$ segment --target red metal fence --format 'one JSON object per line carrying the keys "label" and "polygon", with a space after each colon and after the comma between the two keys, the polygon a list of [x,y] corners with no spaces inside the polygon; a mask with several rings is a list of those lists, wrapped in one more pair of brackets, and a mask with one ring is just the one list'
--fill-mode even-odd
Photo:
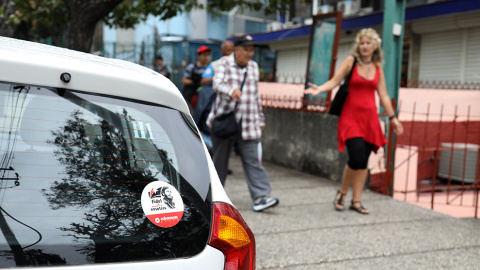
{"label": "red metal fence", "polygon": [[420,81],[414,80],[408,80],[404,83],[404,87],[411,88],[418,88],[441,89],[452,89],[473,90],[480,90],[480,82],[465,82],[457,81],[431,80]]}
{"label": "red metal fence", "polygon": [[279,109],[286,110],[300,110],[309,111],[328,112],[328,107],[330,102],[327,102],[326,98],[310,97],[312,98],[301,96],[286,96],[270,95],[261,95],[262,107],[267,108]]}
{"label": "red metal fence", "polygon": [[[408,114],[412,120],[402,120],[406,132],[401,136],[396,136],[396,145],[389,145],[387,153],[395,152],[395,165],[391,167],[391,161],[387,160],[386,171],[371,177],[387,185],[377,187],[381,193],[393,195],[394,198],[459,217],[479,217],[480,167],[480,115],[470,115],[471,108],[469,105],[466,114],[458,114],[458,104],[454,110],[453,114],[446,113],[443,104],[438,112],[433,113],[428,105],[425,112],[416,111],[416,103],[411,111],[405,111],[399,110],[401,114]],[[392,141],[392,132],[389,132],[389,141]],[[392,180],[395,175],[395,184]]]}
{"label": "red metal fence", "polygon": [[[480,82],[476,82],[472,81],[468,82],[464,82],[457,80],[403,80],[401,83],[401,87],[412,88],[418,88],[441,89],[452,89],[475,90],[480,90]],[[262,81],[271,82],[285,83],[296,84],[305,84],[306,80],[306,76],[302,74],[280,73],[275,75],[275,77],[264,77]]]}

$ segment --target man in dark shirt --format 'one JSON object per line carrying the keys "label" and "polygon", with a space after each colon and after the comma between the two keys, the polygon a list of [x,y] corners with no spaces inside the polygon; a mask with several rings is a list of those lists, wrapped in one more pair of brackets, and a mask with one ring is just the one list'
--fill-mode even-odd
{"label": "man in dark shirt", "polygon": [[167,67],[164,65],[164,61],[162,57],[163,56],[156,56],[155,59],[154,70],[169,79],[170,79],[171,74]]}
{"label": "man in dark shirt", "polygon": [[197,90],[200,85],[200,82],[202,78],[202,75],[207,67],[209,63],[210,59],[211,49],[206,46],[201,45],[197,50],[197,60],[195,63],[191,63],[186,67],[182,81],[182,83],[184,86],[182,90],[182,94],[187,103],[190,107],[192,112],[193,105],[191,105],[193,96],[195,95]]}

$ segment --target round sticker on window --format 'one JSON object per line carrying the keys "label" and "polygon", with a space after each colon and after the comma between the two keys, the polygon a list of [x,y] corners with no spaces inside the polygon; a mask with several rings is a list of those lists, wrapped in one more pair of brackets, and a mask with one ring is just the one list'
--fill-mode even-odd
{"label": "round sticker on window", "polygon": [[148,184],[144,189],[141,196],[141,202],[143,210],[146,215],[151,222],[160,227],[167,228],[176,225],[181,219],[183,215],[184,209],[183,201],[178,191],[171,185],[162,181],[156,181]]}

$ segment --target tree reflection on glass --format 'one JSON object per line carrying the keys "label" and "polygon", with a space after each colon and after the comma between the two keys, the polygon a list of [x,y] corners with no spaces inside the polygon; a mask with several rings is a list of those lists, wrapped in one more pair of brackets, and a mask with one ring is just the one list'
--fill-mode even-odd
{"label": "tree reflection on glass", "polygon": [[[79,249],[91,262],[121,261],[131,258],[145,258],[174,257],[173,253],[176,247],[161,240],[173,231],[154,226],[145,216],[139,201],[143,189],[149,182],[158,180],[157,176],[160,172],[171,181],[178,177],[175,169],[170,165],[166,151],[160,150],[148,139],[135,143],[140,149],[134,149],[132,139],[127,133],[131,127],[128,123],[130,118],[124,110],[122,115],[117,114],[118,119],[127,122],[127,126],[120,127],[109,119],[98,119],[96,123],[88,122],[80,111],[73,111],[66,125],[51,132],[55,139],[47,142],[56,146],[55,155],[61,165],[65,166],[64,173],[69,176],[51,183],[51,189],[43,191],[52,209],[57,209],[70,207],[85,210],[82,222],[71,222],[69,227],[60,227],[79,244]],[[189,219],[188,202],[185,202],[185,218]]]}

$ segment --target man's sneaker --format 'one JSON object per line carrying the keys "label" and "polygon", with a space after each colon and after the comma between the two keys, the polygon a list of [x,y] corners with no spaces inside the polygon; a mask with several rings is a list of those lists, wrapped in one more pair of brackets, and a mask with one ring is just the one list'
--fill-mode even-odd
{"label": "man's sneaker", "polygon": [[260,197],[254,201],[253,207],[253,211],[257,212],[262,211],[268,208],[273,207],[279,204],[279,199],[270,197]]}

